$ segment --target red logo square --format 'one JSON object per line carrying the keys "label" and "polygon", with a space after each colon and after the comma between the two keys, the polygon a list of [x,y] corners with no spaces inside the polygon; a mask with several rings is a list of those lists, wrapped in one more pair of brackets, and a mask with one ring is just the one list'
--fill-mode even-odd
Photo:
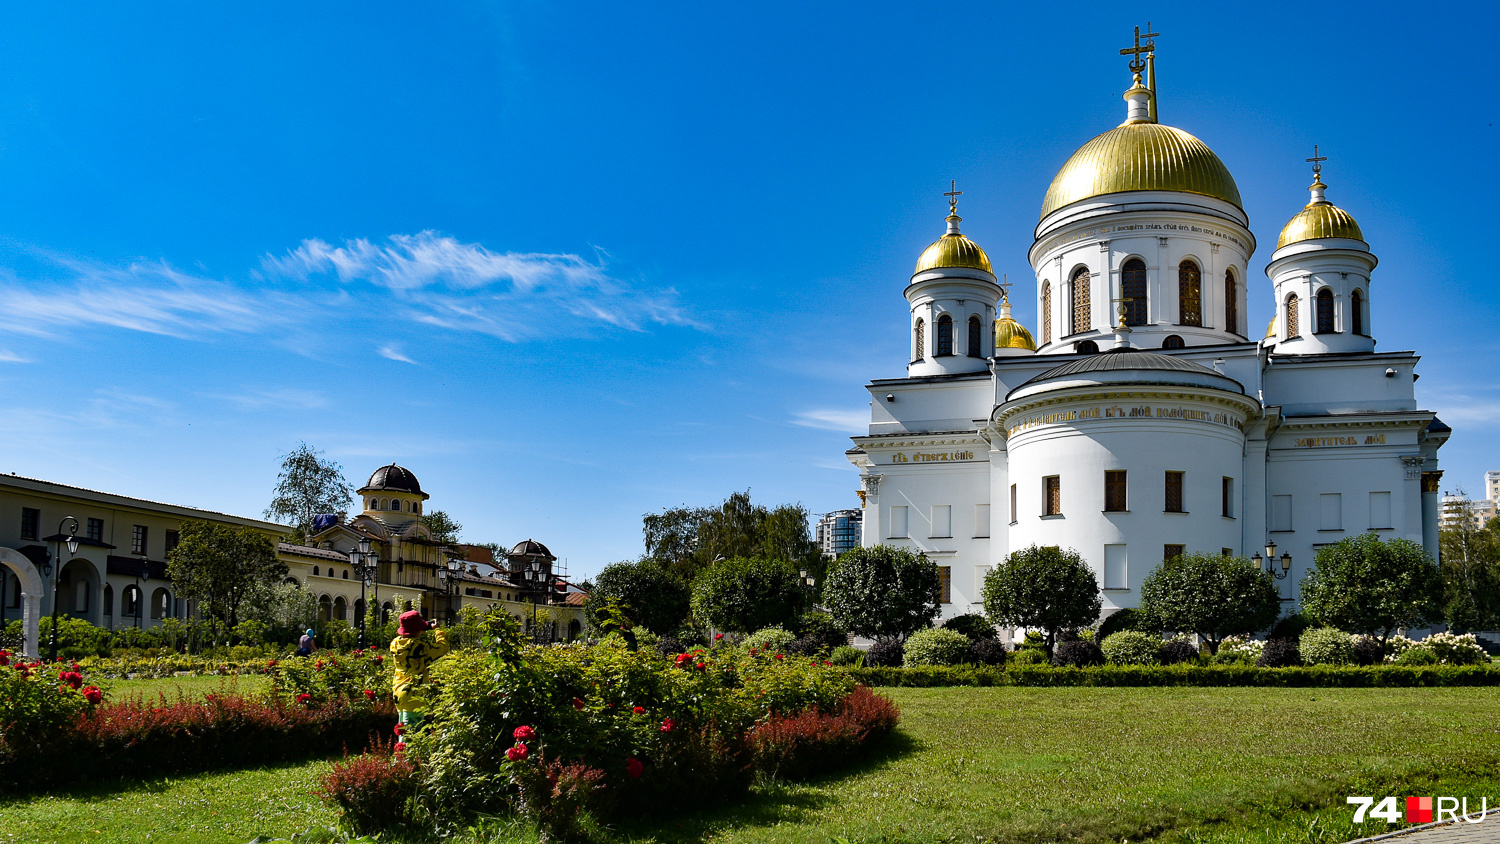
{"label": "red logo square", "polygon": [[1433,797],[1424,797],[1408,796],[1407,800],[1406,819],[1407,823],[1433,823]]}

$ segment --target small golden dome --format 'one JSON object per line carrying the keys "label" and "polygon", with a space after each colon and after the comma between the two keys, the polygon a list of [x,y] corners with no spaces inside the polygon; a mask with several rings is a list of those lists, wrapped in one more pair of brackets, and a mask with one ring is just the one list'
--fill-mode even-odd
{"label": "small golden dome", "polygon": [[999,316],[994,323],[996,350],[1013,349],[1036,351],[1036,345],[1032,334],[1012,317],[1008,297],[1003,297]]}
{"label": "small golden dome", "polygon": [[1198,194],[1224,200],[1243,210],[1241,197],[1233,178],[1221,160],[1199,139],[1177,128],[1146,122],[1121,125],[1094,138],[1078,149],[1058,172],[1046,194],[1041,211],[1041,219],[1069,204],[1097,196],[1128,191],[1174,191]]}
{"label": "small golden dome", "polygon": [[1351,215],[1321,197],[1324,186],[1320,180],[1312,186],[1315,199],[1289,221],[1280,233],[1277,249],[1303,241],[1325,238],[1343,238],[1364,241],[1361,229]]}
{"label": "small golden dome", "polygon": [[949,232],[926,248],[917,261],[914,274],[934,269],[945,268],[968,268],[993,273],[991,262],[984,250],[957,230],[958,216],[949,214]]}
{"label": "small golden dome", "polygon": [[1273,316],[1268,324],[1265,336],[1268,339],[1276,337],[1276,318],[1273,314]]}

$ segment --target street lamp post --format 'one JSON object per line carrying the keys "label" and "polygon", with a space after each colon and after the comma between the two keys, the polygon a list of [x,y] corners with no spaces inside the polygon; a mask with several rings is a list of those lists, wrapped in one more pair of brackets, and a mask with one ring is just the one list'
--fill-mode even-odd
{"label": "street lamp post", "polygon": [[529,565],[521,571],[522,578],[531,594],[533,606],[532,629],[532,638],[534,643],[539,642],[540,636],[537,621],[538,613],[537,609],[545,579],[541,561],[533,559]]}
{"label": "street lamp post", "polygon": [[[44,575],[51,576],[53,588],[51,622],[49,638],[49,661],[55,661],[57,649],[58,594],[58,588],[63,566],[61,555],[62,547],[66,545],[70,557],[76,553],[79,542],[76,535],[80,523],[72,516],[66,516],[60,521],[56,539],[56,563],[55,570],[50,560],[44,563]],[[71,521],[71,528],[64,538],[63,526]]]}
{"label": "street lamp post", "polygon": [[455,614],[453,607],[453,599],[457,589],[458,579],[463,567],[463,559],[457,555],[448,555],[446,568],[439,569],[438,573],[444,587],[448,625],[454,624]]}
{"label": "street lamp post", "polygon": [[367,648],[367,621],[370,611],[370,606],[367,596],[367,588],[374,576],[376,567],[371,559],[370,546],[370,540],[362,536],[358,541],[358,550],[352,553],[356,570],[359,574],[361,583],[361,606],[359,644],[360,649]]}
{"label": "street lamp post", "polygon": [[799,584],[806,592],[809,605],[813,605],[816,592],[816,579],[806,568],[802,568],[799,573],[800,577]]}
{"label": "street lamp post", "polygon": [[[1276,556],[1277,546],[1273,540],[1268,540],[1265,547],[1265,571],[1277,580],[1285,579],[1288,575],[1293,557],[1288,553],[1283,553],[1280,558],[1280,569],[1276,567],[1277,560]],[[1258,552],[1252,557],[1252,561],[1259,570],[1263,559],[1261,554]]]}

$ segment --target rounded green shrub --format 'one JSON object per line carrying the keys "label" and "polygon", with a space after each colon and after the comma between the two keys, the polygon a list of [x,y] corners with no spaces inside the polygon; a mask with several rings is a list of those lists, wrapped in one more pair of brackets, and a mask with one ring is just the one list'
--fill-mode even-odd
{"label": "rounded green shrub", "polygon": [[994,624],[980,614],[969,613],[956,616],[948,620],[941,626],[945,629],[952,630],[960,633],[972,640],[996,638],[996,630]]}
{"label": "rounded green shrub", "polygon": [[901,641],[891,638],[876,640],[866,653],[865,662],[866,667],[900,667],[904,661],[904,647]]}
{"label": "rounded green shrub", "polygon": [[1432,651],[1438,658],[1440,663],[1452,665],[1464,665],[1483,664],[1489,662],[1489,655],[1478,643],[1474,634],[1454,634],[1447,631],[1429,636],[1421,642],[1422,646]]}
{"label": "rounded green shrub", "polygon": [[742,645],[747,651],[751,649],[761,652],[785,653],[797,637],[791,632],[778,626],[761,629],[745,637]]}
{"label": "rounded green shrub", "polygon": [[1407,648],[1394,660],[1396,664],[1409,666],[1436,665],[1440,662],[1439,657],[1431,650],[1420,645]]}
{"label": "rounded green shrub", "polygon": [[1085,667],[1103,665],[1105,658],[1099,644],[1086,639],[1075,639],[1063,643],[1057,646],[1052,661],[1053,666]]}
{"label": "rounded green shrub", "polygon": [[927,665],[955,665],[967,661],[970,641],[969,637],[957,631],[943,628],[928,628],[914,633],[906,641],[903,664],[908,667]]}
{"label": "rounded green shrub", "polygon": [[998,639],[992,638],[971,639],[969,646],[969,661],[979,665],[999,666],[1004,664],[1008,655],[1004,646]]}
{"label": "rounded green shrub", "polygon": [[1299,638],[1298,647],[1304,663],[1308,665],[1346,665],[1354,662],[1353,641],[1349,633],[1328,627],[1308,628]]}
{"label": "rounded green shrub", "polygon": [[1153,665],[1159,662],[1158,652],[1161,645],[1160,637],[1152,634],[1133,630],[1125,630],[1110,634],[1099,643],[1105,658],[1111,663],[1123,665]]}
{"label": "rounded green shrub", "polygon": [[828,660],[839,666],[859,666],[865,654],[858,649],[851,646],[844,645],[833,649]]}
{"label": "rounded green shrub", "polygon": [[1370,636],[1359,636],[1354,639],[1352,650],[1352,656],[1355,664],[1362,666],[1374,665],[1383,663],[1385,655],[1384,649],[1378,639]]}
{"label": "rounded green shrub", "polygon": [[1158,658],[1162,665],[1171,665],[1186,662],[1197,662],[1199,655],[1199,650],[1197,646],[1183,638],[1175,638],[1160,643],[1158,650]]}
{"label": "rounded green shrub", "polygon": [[1280,638],[1274,638],[1266,641],[1255,665],[1264,668],[1295,667],[1302,664],[1301,656],[1295,640]]}
{"label": "rounded green shrub", "polygon": [[1048,664],[1048,659],[1044,650],[1034,648],[1022,648],[1009,655],[1008,662],[1013,665],[1043,665]]}

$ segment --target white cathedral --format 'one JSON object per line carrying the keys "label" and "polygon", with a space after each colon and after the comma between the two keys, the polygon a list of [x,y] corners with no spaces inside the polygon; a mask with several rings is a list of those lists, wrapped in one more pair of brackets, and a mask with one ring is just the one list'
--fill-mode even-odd
{"label": "white cathedral", "polygon": [[1124,123],[1084,143],[1056,174],[1044,198],[1029,257],[1035,274],[1038,337],[1016,322],[986,252],[961,233],[953,192],[945,234],[921,253],[905,294],[910,310],[910,360],[905,377],[872,381],[870,428],[846,454],[860,471],[864,509],[862,542],[918,549],[941,568],[945,617],[981,610],[983,576],[1011,551],[1033,545],[1075,548],[1092,567],[1103,591],[1105,613],[1137,605],[1142,581],[1164,559],[1187,551],[1259,556],[1265,548],[1284,600],[1292,603],[1319,547],[1366,531],[1419,542],[1436,558],[1439,514],[1437,452],[1451,430],[1415,401],[1416,355],[1410,351],[1375,351],[1371,277],[1377,261],[1353,217],[1327,200],[1315,150],[1310,200],[1281,230],[1267,272],[1278,311],[1261,340],[1246,325],[1250,257],[1257,246],[1233,176],[1199,138],[1156,121],[1153,60],[1138,40]]}

